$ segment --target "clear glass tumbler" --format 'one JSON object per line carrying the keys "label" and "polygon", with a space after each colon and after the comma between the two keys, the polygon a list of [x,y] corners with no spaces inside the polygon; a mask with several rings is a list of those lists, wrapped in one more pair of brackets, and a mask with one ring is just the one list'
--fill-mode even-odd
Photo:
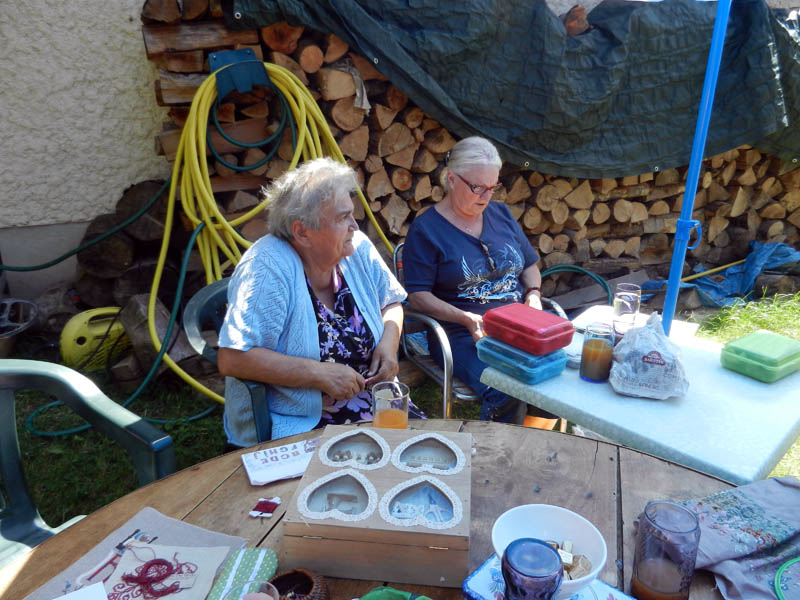
{"label": "clear glass tumbler", "polygon": [[372,388],[373,406],[373,426],[381,428],[404,429],[408,428],[409,387],[402,383],[390,381],[376,383]]}
{"label": "clear glass tumbler", "polygon": [[501,562],[501,570],[505,585],[505,600],[550,600],[554,598],[562,582],[563,576],[563,566],[560,557],[555,549],[543,541],[533,538],[521,538],[511,542],[504,552]]}
{"label": "clear glass tumbler", "polygon": [[605,323],[596,322],[589,325],[584,332],[580,369],[581,378],[590,382],[597,383],[606,381],[610,373],[615,336],[611,326]]}
{"label": "clear glass tumbler", "polygon": [[695,514],[686,508],[672,502],[656,501],[647,504],[639,523],[634,558],[631,585],[631,594],[639,600],[688,600],[693,576],[700,535],[699,523]]}
{"label": "clear glass tumbler", "polygon": [[620,283],[616,285],[613,301],[613,323],[615,331],[620,335],[624,335],[628,330],[634,326],[636,317],[639,311],[641,298],[641,288],[638,284],[624,283]]}

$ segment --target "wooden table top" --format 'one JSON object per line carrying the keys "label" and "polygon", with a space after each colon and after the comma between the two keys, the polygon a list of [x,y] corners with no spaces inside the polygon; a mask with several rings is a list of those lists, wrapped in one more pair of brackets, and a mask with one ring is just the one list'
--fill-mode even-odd
{"label": "wooden table top", "polygon": [[[607,543],[609,559],[599,578],[613,586],[629,589],[634,542],[633,522],[648,500],[665,499],[678,501],[703,496],[732,486],[726,482],[670,462],[617,445],[560,433],[479,421],[433,420],[411,422],[413,429],[471,432],[477,452],[472,458],[472,495],[470,569],[476,568],[493,552],[490,538],[493,521],[505,510],[520,504],[538,503],[555,504],[582,514],[599,528]],[[102,508],[36,547],[33,551],[0,570],[0,600],[22,599],[68,566],[147,505],[169,516],[207,529],[245,538],[249,547],[270,547],[279,552],[282,538],[282,518],[300,479],[288,480],[261,487],[250,486],[239,455],[253,448],[208,460],[139,489]],[[326,578],[333,599],[359,598],[374,587],[392,582]],[[692,600],[721,598],[709,573],[697,572],[692,588]],[[252,519],[247,515],[261,496],[280,496],[283,502],[271,519]],[[429,596],[435,600],[461,600],[461,590],[397,584],[398,588]],[[319,430],[258,446],[268,447],[319,435]]]}

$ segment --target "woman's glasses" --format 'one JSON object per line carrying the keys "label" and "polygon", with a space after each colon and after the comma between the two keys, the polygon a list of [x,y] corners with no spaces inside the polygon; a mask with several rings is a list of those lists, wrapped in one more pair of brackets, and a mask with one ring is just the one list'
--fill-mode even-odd
{"label": "woman's glasses", "polygon": [[464,179],[460,174],[452,172],[465,184],[469,187],[472,193],[481,196],[489,192],[493,192],[503,185],[499,183],[491,186],[489,186],[478,184],[473,184]]}

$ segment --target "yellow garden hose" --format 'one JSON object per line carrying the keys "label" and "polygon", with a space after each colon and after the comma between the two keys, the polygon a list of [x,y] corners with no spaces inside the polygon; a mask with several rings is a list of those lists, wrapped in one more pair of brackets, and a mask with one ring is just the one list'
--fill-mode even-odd
{"label": "yellow garden hose", "polygon": [[[193,99],[188,117],[183,128],[174,163],[167,205],[164,233],[148,304],[148,329],[157,352],[161,349],[161,341],[155,327],[155,311],[157,295],[169,244],[175,210],[177,190],[180,186],[180,200],[183,213],[194,228],[204,221],[205,226],[197,239],[198,249],[205,272],[206,284],[219,280],[227,267],[237,264],[243,252],[252,244],[237,232],[235,227],[250,220],[265,209],[266,200],[230,222],[223,216],[215,201],[209,176],[207,157],[207,138],[208,116],[217,98],[216,74],[233,65],[229,65],[210,74],[200,86]],[[316,101],[302,82],[287,69],[270,63],[263,63],[272,83],[285,98],[290,108],[297,127],[297,141],[289,168],[295,168],[299,161],[329,156],[341,162],[346,162]],[[189,376],[165,353],[164,360],[174,372],[195,389],[220,403],[224,403],[224,398]],[[359,188],[357,192],[368,217],[390,252],[394,249],[378,224],[362,192]]]}

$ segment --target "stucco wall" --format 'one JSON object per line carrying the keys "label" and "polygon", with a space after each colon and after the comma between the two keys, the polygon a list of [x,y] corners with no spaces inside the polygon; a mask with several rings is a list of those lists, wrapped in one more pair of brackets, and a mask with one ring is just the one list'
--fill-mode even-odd
{"label": "stucco wall", "polygon": [[0,2],[0,37],[5,48],[0,66],[2,118],[2,167],[0,171],[0,227],[86,222],[101,213],[111,211],[125,188],[137,181],[169,175],[166,160],[154,153],[154,138],[167,112],[156,105],[153,89],[154,68],[145,56],[139,15],[143,0],[28,0],[24,2]]}

